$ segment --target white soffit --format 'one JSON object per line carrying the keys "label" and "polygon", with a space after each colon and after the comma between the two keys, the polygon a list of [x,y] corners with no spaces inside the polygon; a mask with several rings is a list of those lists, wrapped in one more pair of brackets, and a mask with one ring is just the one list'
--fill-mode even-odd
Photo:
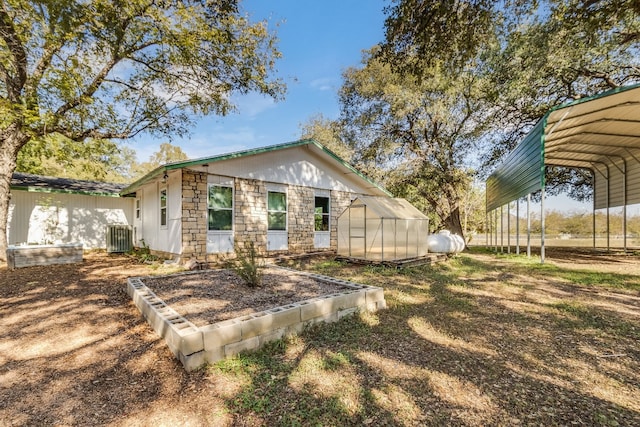
{"label": "white soffit", "polygon": [[582,100],[579,100],[565,106],[552,110],[548,115],[545,126],[544,145],[544,165],[592,169],[596,180],[595,208],[601,208],[640,203],[640,85]]}

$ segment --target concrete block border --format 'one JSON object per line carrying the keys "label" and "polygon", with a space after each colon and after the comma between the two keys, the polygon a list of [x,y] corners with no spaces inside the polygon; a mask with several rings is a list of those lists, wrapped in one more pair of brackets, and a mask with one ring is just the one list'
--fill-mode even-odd
{"label": "concrete block border", "polygon": [[196,369],[207,363],[212,363],[236,355],[241,352],[257,350],[268,342],[301,333],[307,326],[322,322],[333,322],[360,311],[374,312],[387,307],[382,288],[364,285],[327,276],[290,269],[285,267],[269,266],[271,268],[286,270],[321,281],[337,284],[346,289],[339,292],[305,300],[236,318],[198,327],[182,316],[169,306],[144,284],[144,277],[129,278],[126,291],[142,314],[157,334],[164,339],[170,349],[188,371]]}
{"label": "concrete block border", "polygon": [[7,265],[9,269],[42,265],[81,263],[83,259],[83,243],[70,243],[68,244],[44,245],[11,245],[6,248]]}

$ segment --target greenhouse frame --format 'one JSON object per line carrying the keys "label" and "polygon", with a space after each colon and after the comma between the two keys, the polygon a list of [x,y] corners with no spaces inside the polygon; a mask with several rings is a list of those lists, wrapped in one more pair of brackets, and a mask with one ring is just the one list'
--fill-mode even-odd
{"label": "greenhouse frame", "polygon": [[404,199],[366,196],[360,196],[354,200],[346,210],[338,217],[337,226],[337,255],[346,258],[371,262],[394,262],[422,257],[427,255],[428,251],[427,238],[429,231],[429,220],[424,214]]}
{"label": "greenhouse frame", "polygon": [[[510,216],[511,202],[527,197],[527,255],[531,254],[530,202],[532,193],[541,191],[541,234],[540,256],[543,263],[545,256],[545,170],[548,165],[591,170],[594,191],[593,196],[593,247],[596,248],[595,213],[596,209],[606,209],[607,250],[610,250],[609,238],[610,234],[609,211],[611,207],[623,207],[623,222],[624,250],[627,250],[626,205],[640,203],[640,84],[623,87],[561,105],[547,112],[520,144],[508,154],[502,163],[486,181],[487,246],[502,250],[506,245],[510,253],[511,246],[511,231]],[[516,225],[516,253],[519,253],[520,244],[519,225]],[[504,237],[505,231],[504,216],[505,206],[507,212],[506,243]],[[516,217],[518,221],[520,216],[518,211]]]}

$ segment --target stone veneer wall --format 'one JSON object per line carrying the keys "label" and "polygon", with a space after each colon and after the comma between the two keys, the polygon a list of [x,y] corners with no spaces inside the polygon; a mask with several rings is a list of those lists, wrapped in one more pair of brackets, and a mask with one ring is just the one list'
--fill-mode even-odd
{"label": "stone veneer wall", "polygon": [[288,230],[289,252],[294,253],[301,253],[314,251],[314,222],[315,200],[315,194],[312,188],[297,186],[289,186],[288,193]]}
{"label": "stone veneer wall", "polygon": [[207,179],[207,174],[203,172],[197,172],[185,169],[182,169],[182,253],[181,257],[183,262],[192,259],[202,262],[207,260],[206,248],[207,244],[208,212],[207,199],[208,194]]}
{"label": "stone veneer wall", "polygon": [[235,178],[234,222],[235,232],[234,238],[236,243],[242,245],[246,242],[253,242],[257,250],[262,253],[266,253],[267,239],[267,192],[266,183],[262,181]]}
{"label": "stone veneer wall", "polygon": [[[183,169],[182,182],[182,260],[208,261],[210,257],[206,255],[208,219],[207,192],[207,173]],[[264,181],[235,178],[234,216],[235,242],[243,246],[247,242],[253,242],[259,253],[266,253],[267,241],[267,185]],[[315,193],[313,188],[289,185],[287,193],[288,213],[288,253],[301,253],[314,251],[314,225]],[[350,204],[355,194],[332,190],[330,194],[330,249],[335,250],[337,246],[337,218]]]}

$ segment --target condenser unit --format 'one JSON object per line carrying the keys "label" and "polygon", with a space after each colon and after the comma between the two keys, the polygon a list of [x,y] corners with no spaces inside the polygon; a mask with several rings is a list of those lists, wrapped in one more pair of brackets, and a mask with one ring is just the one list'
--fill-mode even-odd
{"label": "condenser unit", "polygon": [[106,245],[107,249],[107,253],[119,253],[131,251],[133,247],[133,240],[132,238],[133,234],[132,227],[128,225],[108,225],[107,228],[106,238],[107,240]]}

